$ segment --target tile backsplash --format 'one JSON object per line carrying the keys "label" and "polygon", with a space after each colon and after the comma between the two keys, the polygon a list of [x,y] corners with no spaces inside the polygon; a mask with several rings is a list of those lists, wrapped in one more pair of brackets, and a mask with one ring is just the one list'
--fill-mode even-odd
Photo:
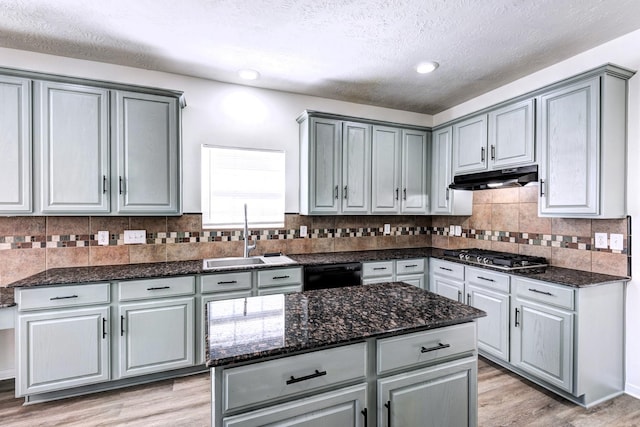
{"label": "tile backsplash", "polygon": [[[467,217],[433,216],[306,216],[286,214],[284,229],[251,229],[251,239],[257,242],[256,255],[272,252],[295,253],[331,252],[432,246],[440,248],[476,247],[545,257],[557,266],[617,275],[627,275],[627,220],[605,220],[542,218],[537,217],[537,186],[520,188],[478,191],[474,192],[473,216]],[[186,214],[178,217],[0,217],[0,287],[48,268],[188,260],[216,257],[242,256],[242,230],[202,230],[201,214]],[[596,250],[593,244],[594,232],[623,233],[624,251]],[[148,243],[140,245],[123,245],[124,230],[145,229]],[[107,246],[97,246],[97,233],[107,229],[110,238]],[[461,225],[462,235],[458,237],[449,234],[449,225]],[[298,233],[301,225],[307,225],[309,235],[302,239]],[[392,225],[390,235],[383,232],[384,223]]]}

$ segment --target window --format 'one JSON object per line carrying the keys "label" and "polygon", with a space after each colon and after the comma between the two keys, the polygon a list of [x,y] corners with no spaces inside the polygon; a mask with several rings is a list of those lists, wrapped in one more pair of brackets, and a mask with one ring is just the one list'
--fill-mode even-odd
{"label": "window", "polygon": [[202,145],[202,202],[203,228],[241,228],[244,223],[244,204],[247,204],[248,223],[253,227],[284,227],[285,159],[285,151],[223,147]]}

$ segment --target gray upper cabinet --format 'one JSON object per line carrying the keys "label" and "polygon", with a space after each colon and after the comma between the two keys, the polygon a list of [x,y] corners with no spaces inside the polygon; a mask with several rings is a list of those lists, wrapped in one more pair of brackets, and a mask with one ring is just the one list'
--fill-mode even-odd
{"label": "gray upper cabinet", "polygon": [[346,213],[365,214],[369,212],[370,206],[371,182],[370,178],[371,174],[371,125],[352,122],[343,122],[342,150],[342,212]]}
{"label": "gray upper cabinet", "polygon": [[627,80],[633,73],[613,66],[607,66],[600,73],[567,83],[540,95],[539,130],[540,167],[539,171],[540,185],[539,216],[587,217],[592,218],[623,218],[626,214],[626,129],[627,107]]}
{"label": "gray upper cabinet", "polygon": [[462,121],[453,125],[452,131],[453,145],[453,169],[454,175],[481,171],[486,170],[488,166],[487,145],[487,115],[483,114]]}
{"label": "gray upper cabinet", "polygon": [[114,113],[117,153],[116,172],[114,176],[112,187],[118,194],[117,212],[145,214],[154,213],[176,214],[181,211],[179,193],[179,145],[177,128],[178,116],[177,98],[129,92],[117,91],[114,95]]}
{"label": "gray upper cabinet", "polygon": [[0,214],[16,214],[32,212],[32,165],[31,122],[31,81],[27,79],[5,76],[0,76],[0,183]]}
{"label": "gray upper cabinet", "polygon": [[472,215],[472,192],[468,191],[450,189],[449,186],[453,180],[452,167],[452,126],[437,130],[433,133],[432,152],[432,178],[431,192],[432,196],[431,205],[431,213],[441,215]]}
{"label": "gray upper cabinet", "polygon": [[523,101],[494,110],[489,112],[488,119],[489,163],[491,168],[500,168],[530,164],[535,161],[534,114],[535,99],[528,99]]}
{"label": "gray upper cabinet", "polygon": [[108,90],[85,86],[48,82],[38,82],[36,88],[39,109],[37,115],[36,135],[39,141],[41,164],[41,209],[43,213],[71,212],[76,213],[108,213],[110,209],[107,185],[109,177],[109,151]]}
{"label": "gray upper cabinet", "polygon": [[429,210],[429,175],[430,171],[429,164],[429,150],[430,148],[427,133],[423,131],[409,130],[402,130],[402,182],[401,213],[407,213],[426,214]]}
{"label": "gray upper cabinet", "polygon": [[401,129],[381,126],[373,126],[372,149],[372,213],[380,214],[399,213],[400,209],[401,162]]}

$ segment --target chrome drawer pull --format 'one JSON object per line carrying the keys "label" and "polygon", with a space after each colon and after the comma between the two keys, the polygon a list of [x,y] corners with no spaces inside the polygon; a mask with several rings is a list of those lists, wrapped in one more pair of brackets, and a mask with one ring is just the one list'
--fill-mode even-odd
{"label": "chrome drawer pull", "polygon": [[170,288],[170,286],[165,286],[161,287],[153,287],[147,288],[148,291],[155,290],[171,289]]}
{"label": "chrome drawer pull", "polygon": [[102,318],[102,338],[105,339],[107,335],[106,328],[107,319],[106,318]]}
{"label": "chrome drawer pull", "polygon": [[405,265],[405,268],[414,268],[419,266],[417,264],[413,264],[411,265]]}
{"label": "chrome drawer pull", "polygon": [[453,270],[450,268],[442,267],[438,267],[443,270],[452,272]]}
{"label": "chrome drawer pull", "polygon": [[532,292],[533,292],[550,296],[555,296],[552,293],[544,291],[541,291],[534,288],[529,288],[528,290]]}
{"label": "chrome drawer pull", "polygon": [[385,270],[388,268],[386,267],[374,267],[373,270]]}
{"label": "chrome drawer pull", "polygon": [[367,408],[363,408],[365,409],[361,410],[361,413],[364,417],[364,427],[367,427],[368,425],[368,413]]}
{"label": "chrome drawer pull", "polygon": [[218,284],[234,284],[238,282],[236,280],[232,280],[230,281],[220,281],[216,283]]}
{"label": "chrome drawer pull", "polygon": [[290,278],[290,276],[289,275],[286,275],[282,276],[276,276],[272,277],[273,280],[284,279]]}
{"label": "chrome drawer pull", "polygon": [[68,296],[54,297],[50,298],[51,301],[55,300],[59,300],[68,299],[78,298],[78,295],[72,295]]}
{"label": "chrome drawer pull", "polygon": [[295,383],[304,381],[322,376],[327,375],[327,371],[319,371],[316,369],[314,373],[302,377],[296,378],[292,375],[289,380],[286,381],[286,385],[289,385]]}
{"label": "chrome drawer pull", "polygon": [[438,345],[433,347],[427,348],[426,349],[423,345],[421,348],[421,353],[425,353],[439,350],[447,348],[451,347],[450,346],[450,344],[446,344],[438,343]]}
{"label": "chrome drawer pull", "polygon": [[495,280],[494,279],[486,278],[481,276],[477,276],[477,278],[483,280],[491,282],[495,282]]}

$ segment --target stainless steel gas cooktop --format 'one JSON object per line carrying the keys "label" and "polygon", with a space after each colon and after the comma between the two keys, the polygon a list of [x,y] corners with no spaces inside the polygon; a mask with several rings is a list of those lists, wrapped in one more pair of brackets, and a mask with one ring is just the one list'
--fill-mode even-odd
{"label": "stainless steel gas cooktop", "polygon": [[502,252],[473,248],[471,249],[452,249],[443,251],[445,256],[462,260],[470,263],[489,266],[509,271],[518,270],[543,268],[548,265],[547,260],[542,257],[531,256]]}

